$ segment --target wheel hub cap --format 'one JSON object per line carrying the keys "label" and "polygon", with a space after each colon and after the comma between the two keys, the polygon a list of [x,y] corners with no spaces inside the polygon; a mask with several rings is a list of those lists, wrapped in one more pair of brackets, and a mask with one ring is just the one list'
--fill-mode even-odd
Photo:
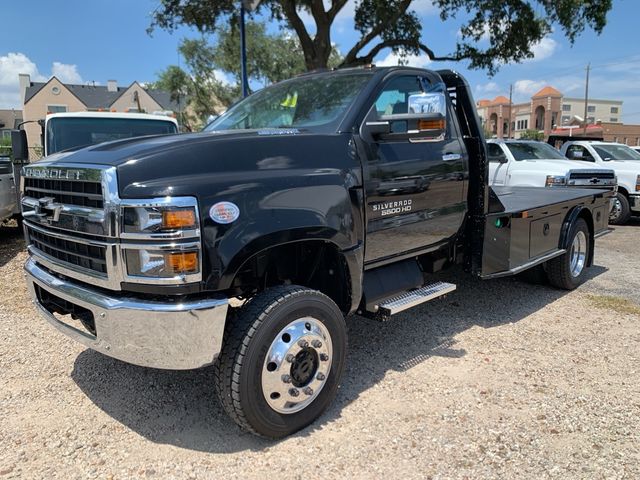
{"label": "wheel hub cap", "polygon": [[571,248],[570,269],[571,274],[574,278],[579,276],[583,269],[586,261],[587,243],[586,236],[583,231],[579,231],[574,238]]}
{"label": "wheel hub cap", "polygon": [[622,206],[620,200],[616,197],[613,201],[613,206],[610,213],[610,220],[616,220],[620,215],[622,210]]}
{"label": "wheel hub cap", "polygon": [[264,397],[269,406],[277,412],[286,414],[298,412],[303,409],[315,400],[326,383],[331,368],[332,358],[332,345],[331,338],[327,329],[323,323],[313,317],[305,317],[293,321],[280,331],[271,343],[263,365],[261,382]]}

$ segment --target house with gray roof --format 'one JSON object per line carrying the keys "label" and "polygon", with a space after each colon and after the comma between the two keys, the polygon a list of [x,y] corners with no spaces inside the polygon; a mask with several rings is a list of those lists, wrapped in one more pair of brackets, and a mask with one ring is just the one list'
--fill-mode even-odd
{"label": "house with gray roof", "polygon": [[106,85],[83,84],[65,84],[54,76],[45,82],[32,82],[29,75],[20,73],[19,78],[24,121],[34,121],[25,125],[30,148],[37,148],[40,144],[40,128],[35,122],[44,119],[48,113],[94,111],[129,112],[151,113],[163,111],[179,112],[185,107],[171,100],[169,92],[144,88],[139,82],[135,81],[126,87],[118,86],[116,80],[109,80]]}

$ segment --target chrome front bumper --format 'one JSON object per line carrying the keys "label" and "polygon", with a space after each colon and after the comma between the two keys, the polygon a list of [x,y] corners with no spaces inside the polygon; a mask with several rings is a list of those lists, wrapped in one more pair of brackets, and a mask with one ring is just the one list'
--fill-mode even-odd
{"label": "chrome front bumper", "polygon": [[[221,350],[228,305],[227,298],[205,299],[175,303],[152,301],[119,295],[112,296],[68,280],[64,280],[52,275],[38,265],[33,259],[29,259],[25,265],[28,288],[35,304],[43,316],[58,330],[89,348],[126,362],[142,366],[166,369],[193,369],[213,363]],[[95,326],[95,335],[83,327],[80,321],[71,320],[67,322],[53,314],[41,301],[38,294],[40,290],[91,312]]]}
{"label": "chrome front bumper", "polygon": [[629,195],[630,205],[632,211],[636,212],[640,212],[640,195]]}

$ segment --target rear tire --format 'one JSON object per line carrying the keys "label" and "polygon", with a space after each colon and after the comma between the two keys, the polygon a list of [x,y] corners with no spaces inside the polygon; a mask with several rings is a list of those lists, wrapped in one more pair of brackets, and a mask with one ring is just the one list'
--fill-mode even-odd
{"label": "rear tire", "polygon": [[618,191],[613,199],[614,203],[613,207],[610,213],[609,219],[609,223],[615,225],[619,225],[627,223],[631,216],[631,211],[629,202],[626,196],[622,193]]}
{"label": "rear tire", "polygon": [[574,222],[571,228],[567,252],[560,256],[548,261],[546,270],[550,285],[567,290],[572,290],[585,281],[587,265],[590,254],[590,236],[589,229],[585,220],[581,218]]}
{"label": "rear tire", "polygon": [[228,321],[222,350],[215,365],[214,372],[218,396],[226,412],[242,428],[255,434],[269,438],[282,438],[307,426],[321,415],[335,397],[344,368],[347,344],[346,327],[343,314],[332,300],[320,292],[298,286],[279,286],[267,290],[257,295],[242,307],[238,315]]}

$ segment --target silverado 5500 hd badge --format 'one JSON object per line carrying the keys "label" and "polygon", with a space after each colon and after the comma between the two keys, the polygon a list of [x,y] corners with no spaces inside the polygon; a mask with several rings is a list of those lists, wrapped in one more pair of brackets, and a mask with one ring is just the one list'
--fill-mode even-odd
{"label": "silverado 5500 hd badge", "polygon": [[411,198],[406,200],[393,201],[376,203],[371,205],[373,212],[379,213],[382,216],[392,215],[411,212],[412,208],[412,202]]}

